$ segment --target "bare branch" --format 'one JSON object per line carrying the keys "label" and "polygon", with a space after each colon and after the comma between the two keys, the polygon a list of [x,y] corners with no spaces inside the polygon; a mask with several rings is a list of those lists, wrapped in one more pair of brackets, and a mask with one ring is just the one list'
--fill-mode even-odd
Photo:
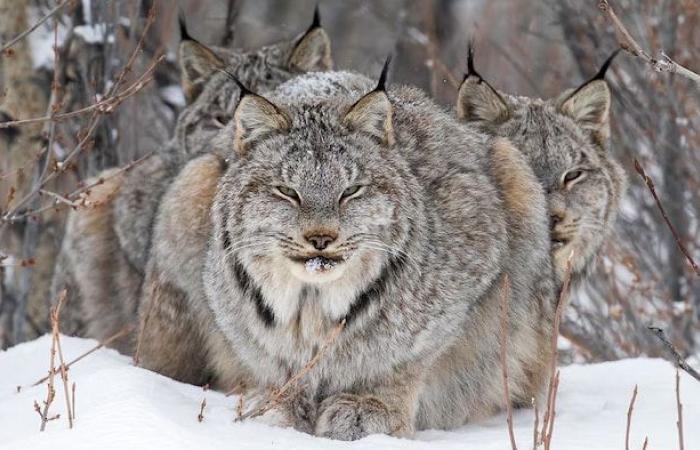
{"label": "bare branch", "polygon": [[5,44],[4,43],[0,49],[0,55],[5,54],[8,49],[24,38],[31,33],[61,10],[65,6],[73,2],[71,0],[65,0],[57,5],[51,10],[43,17],[33,25]]}
{"label": "bare branch", "polygon": [[680,353],[675,347],[667,338],[663,330],[657,327],[649,326],[648,328],[662,343],[667,350],[671,355],[675,363],[676,367],[683,370],[697,380],[700,381],[700,373],[688,364]]}
{"label": "bare branch", "polygon": [[630,403],[628,408],[627,417],[627,421],[625,439],[625,450],[629,450],[629,439],[631,426],[631,422],[633,410],[638,391],[638,387],[639,386],[635,385]]}
{"label": "bare branch", "polygon": [[683,424],[683,420],[682,413],[683,406],[680,400],[680,373],[677,367],[676,374],[676,383],[675,383],[677,410],[678,418],[677,423],[679,442],[679,450],[684,450]]}
{"label": "bare branch", "polygon": [[56,306],[51,310],[50,318],[53,338],[55,342],[58,353],[60,366],[59,366],[61,378],[64,388],[64,393],[69,424],[69,428],[73,428],[73,419],[71,402],[71,398],[69,394],[69,385],[66,365],[64,361],[60,340],[59,324],[60,318],[60,313],[68,291],[64,289],[60,294]]}
{"label": "bare branch", "polygon": [[680,237],[676,229],[670,220],[656,192],[654,183],[646,173],[644,169],[636,158],[634,163],[636,172],[643,178],[646,185],[650,191],[656,203],[656,204],[673,236],[679,249],[683,254],[694,271],[696,275],[700,276],[700,269],[686,248],[681,241]]}
{"label": "bare branch", "polygon": [[673,60],[665,53],[661,50],[661,58],[655,58],[645,51],[637,41],[633,38],[631,34],[619,18],[607,0],[599,0],[598,5],[599,9],[608,16],[614,26],[619,43],[621,47],[632,55],[640,58],[649,64],[658,72],[676,73],[689,79],[700,84],[700,75],[681,65]]}
{"label": "bare branch", "polygon": [[501,297],[501,315],[500,330],[501,350],[500,354],[503,378],[504,394],[504,398],[507,415],[507,422],[510,441],[512,450],[517,450],[513,427],[512,403],[510,398],[507,355],[508,316],[508,304],[510,292],[510,284],[508,275],[506,274],[503,279]]}

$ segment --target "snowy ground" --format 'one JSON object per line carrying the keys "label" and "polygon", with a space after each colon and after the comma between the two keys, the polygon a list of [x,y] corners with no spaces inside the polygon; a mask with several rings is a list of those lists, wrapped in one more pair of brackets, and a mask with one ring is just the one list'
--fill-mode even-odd
{"label": "snowy ground", "polygon": [[[353,443],[336,442],[273,426],[261,421],[233,423],[236,399],[211,391],[204,394],[200,387],[185,385],[131,365],[131,360],[110,350],[101,350],[76,364],[70,371],[71,380],[76,382],[76,425],[71,431],[64,417],[48,423],[47,432],[39,433],[40,420],[32,405],[36,399],[40,404],[46,393],[45,385],[24,388],[17,394],[17,386],[27,386],[47,373],[50,338],[46,337],[18,346],[0,354],[0,448],[5,449],[179,449],[251,449],[274,448],[297,449],[417,449],[504,450],[509,448],[504,416],[495,417],[483,423],[469,425],[453,431],[428,431],[419,433],[413,441],[375,435]],[[669,363],[660,360],[636,359],[595,365],[566,367],[562,369],[553,442],[553,450],[596,449],[623,449],[627,407],[634,385],[640,385],[633,418],[630,448],[641,449],[645,436],[649,436],[649,449],[677,449],[675,390],[675,370]],[[685,449],[700,450],[700,383],[682,373],[681,394],[684,409]],[[515,426],[520,449],[531,448],[533,411],[525,410],[515,413]],[[66,361],[96,345],[94,341],[75,338],[62,338]],[[64,416],[63,386],[58,382],[56,399],[50,411]],[[197,418],[203,395],[207,398],[204,422],[199,423]]]}

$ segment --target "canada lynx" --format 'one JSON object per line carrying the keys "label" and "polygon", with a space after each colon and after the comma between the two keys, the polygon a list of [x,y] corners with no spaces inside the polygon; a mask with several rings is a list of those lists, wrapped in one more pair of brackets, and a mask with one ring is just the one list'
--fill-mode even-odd
{"label": "canada lynx", "polygon": [[619,208],[620,200],[626,190],[626,174],[614,159],[609,148],[611,93],[604,76],[615,54],[610,57],[595,76],[576,89],[566,90],[556,98],[549,100],[508,95],[498,92],[473,68],[473,52],[470,47],[468,62],[468,72],[459,90],[456,109],[458,117],[489,134],[510,139],[516,147],[524,153],[547,194],[552,234],[552,249],[555,267],[559,277],[563,276],[568,256],[574,251],[572,282],[582,281],[605,239],[612,231]]}
{"label": "canada lynx", "polygon": [[[339,439],[356,439],[374,432],[410,436],[416,428],[457,426],[472,418],[491,413],[502,405],[498,338],[500,302],[504,276],[510,278],[510,332],[514,348],[508,354],[514,402],[529,402],[544,381],[542,363],[550,356],[536,345],[551,321],[553,288],[549,256],[549,233],[544,192],[522,155],[505,140],[493,140],[460,124],[417,89],[398,88],[385,91],[360,74],[327,74],[351,79],[341,95],[332,90],[312,93],[302,88],[319,75],[299,76],[264,97],[249,93],[240,100],[231,123],[211,142],[219,154],[231,153],[228,162],[213,154],[190,161],[163,198],[156,225],[140,317],[146,320],[143,361],[158,370],[191,376],[189,369],[168,363],[189,361],[187,350],[204,356],[196,361],[209,367],[230,382],[249,382],[262,387],[282,384],[309,361],[340,321],[345,328],[305,379],[304,387],[283,405],[283,412],[297,429]],[[197,268],[205,266],[203,279]]]}
{"label": "canada lynx", "polygon": [[[189,104],[178,117],[174,139],[130,172],[120,174],[108,171],[100,175],[104,178],[109,174],[109,181],[93,190],[95,203],[105,203],[94,209],[73,211],[69,214],[66,232],[60,256],[61,261],[52,283],[54,292],[68,285],[73,317],[66,331],[80,330],[86,336],[101,339],[111,335],[124,326],[136,322],[136,310],[150,245],[152,224],[163,192],[186,161],[205,151],[205,146],[231,116],[239,95],[237,87],[223,71],[232,73],[263,92],[302,72],[331,69],[330,40],[320,25],[317,11],[312,25],[306,32],[293,40],[261,48],[257,51],[244,53],[226,48],[209,48],[192,39],[181,25],[183,41],[179,51],[183,89]],[[132,352],[130,339],[124,339],[114,344],[121,352]]]}

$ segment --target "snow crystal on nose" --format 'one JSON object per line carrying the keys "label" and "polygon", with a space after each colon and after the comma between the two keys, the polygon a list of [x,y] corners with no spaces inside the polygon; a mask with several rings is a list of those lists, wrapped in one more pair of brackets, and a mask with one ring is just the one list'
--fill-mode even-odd
{"label": "snow crystal on nose", "polygon": [[319,256],[306,260],[305,266],[306,270],[310,273],[325,272],[330,270],[337,264],[335,261]]}

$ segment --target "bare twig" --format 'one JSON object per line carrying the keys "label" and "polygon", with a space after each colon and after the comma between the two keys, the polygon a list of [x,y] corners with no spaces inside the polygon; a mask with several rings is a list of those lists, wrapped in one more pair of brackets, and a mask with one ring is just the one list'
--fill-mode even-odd
{"label": "bare twig", "polygon": [[72,416],[75,421],[76,415],[75,416],[76,407],[75,396],[76,388],[76,384],[74,381],[72,384]]}
{"label": "bare twig", "polygon": [[61,378],[64,388],[64,393],[66,404],[66,409],[70,429],[73,425],[73,420],[71,402],[71,398],[69,394],[69,386],[67,370],[64,360],[60,341],[59,324],[61,309],[66,297],[67,291],[64,289],[60,294],[56,305],[51,312],[50,318],[52,330],[52,335],[55,342],[58,353],[60,366],[59,366]]}
{"label": "bare twig", "polygon": [[662,343],[673,358],[677,368],[680,368],[697,380],[700,381],[700,373],[688,364],[683,357],[671,342],[667,338],[663,330],[657,327],[649,326],[648,328]]}
{"label": "bare twig", "polygon": [[239,397],[236,408],[236,420],[240,420],[241,416],[242,417],[245,406],[245,394],[242,393]]}
{"label": "bare twig", "polygon": [[201,401],[199,413],[197,417],[197,421],[201,423],[204,419],[204,412],[206,405],[206,392],[209,388],[209,384],[206,384],[202,387],[204,394],[205,392],[202,402]]}
{"label": "bare twig", "polygon": [[337,338],[340,333],[344,328],[346,323],[344,318],[340,323],[331,330],[323,345],[303,368],[293,376],[281,387],[271,393],[266,400],[258,407],[240,416],[236,421],[240,421],[261,416],[277,405],[292,387],[296,386],[299,381],[310,371],[315,367],[325,353],[327,349]]}
{"label": "bare twig", "polygon": [[608,16],[615,29],[618,41],[621,47],[632,55],[640,58],[649,64],[658,72],[676,73],[685,77],[697,83],[700,83],[700,75],[681,65],[673,60],[665,53],[661,51],[661,58],[655,58],[645,51],[637,41],[632,36],[610,5],[608,0],[599,0],[598,5],[599,9]]}
{"label": "bare twig", "polygon": [[509,331],[508,322],[508,304],[510,292],[510,283],[507,273],[503,279],[500,305],[501,309],[500,328],[501,351],[500,354],[503,378],[504,394],[504,398],[507,415],[507,422],[510,441],[512,450],[517,450],[513,427],[513,423],[512,406],[510,397],[507,356],[507,336]]}
{"label": "bare twig", "polygon": [[697,276],[700,276],[700,269],[686,248],[681,241],[680,237],[676,229],[669,219],[665,210],[656,192],[654,182],[646,173],[644,169],[636,158],[634,162],[636,172],[643,178],[646,185],[650,191],[656,203],[656,204],[673,236],[679,249],[683,254],[694,271]]}
{"label": "bare twig", "polygon": [[534,418],[533,441],[533,450],[537,450],[538,444],[539,421],[539,413],[536,399],[533,396],[532,403],[534,411]]}
{"label": "bare twig", "polygon": [[554,325],[550,345],[551,357],[549,379],[546,408],[543,418],[542,430],[540,436],[540,442],[544,444],[545,450],[549,450],[551,442],[553,427],[553,423],[555,416],[555,406],[559,380],[559,373],[556,368],[557,366],[557,344],[561,319],[569,291],[572,268],[572,262],[575,252],[572,250],[566,262],[566,269],[563,282],[557,303],[554,318]]}
{"label": "bare twig", "polygon": [[677,410],[678,418],[677,423],[679,443],[679,450],[684,450],[683,424],[683,419],[682,414],[683,406],[680,400],[680,372],[677,367],[676,374],[676,381],[675,385],[676,395]]}
{"label": "bare twig", "polygon": [[[86,352],[80,355],[65,365],[65,369],[68,370],[74,364],[78,362],[96,351],[131,332],[134,326],[130,325],[123,328],[119,331],[94,347]],[[30,386],[36,386],[46,381],[50,376],[54,375],[59,372],[56,369],[47,376],[39,380]]]}
{"label": "bare twig", "polygon": [[631,426],[631,422],[633,410],[638,391],[638,387],[639,386],[635,385],[630,403],[628,408],[627,417],[627,421],[625,439],[625,450],[629,450],[629,439]]}
{"label": "bare twig", "polygon": [[35,401],[35,408],[41,417],[41,422],[40,431],[44,432],[48,421],[48,410],[55,397],[54,379],[56,374],[55,367],[56,343],[55,337],[52,336],[52,343],[50,353],[50,366],[47,387],[47,395],[46,400],[42,403],[44,404],[43,409],[40,410],[37,403]]}
{"label": "bare twig", "polygon": [[646,436],[643,445],[642,450],[647,450],[648,444],[648,436]]}
{"label": "bare twig", "polygon": [[5,54],[7,49],[8,49],[24,38],[31,33],[66,6],[72,2],[72,0],[65,0],[57,5],[38,21],[30,27],[11,40],[5,44],[4,43],[0,49],[0,55]]}

